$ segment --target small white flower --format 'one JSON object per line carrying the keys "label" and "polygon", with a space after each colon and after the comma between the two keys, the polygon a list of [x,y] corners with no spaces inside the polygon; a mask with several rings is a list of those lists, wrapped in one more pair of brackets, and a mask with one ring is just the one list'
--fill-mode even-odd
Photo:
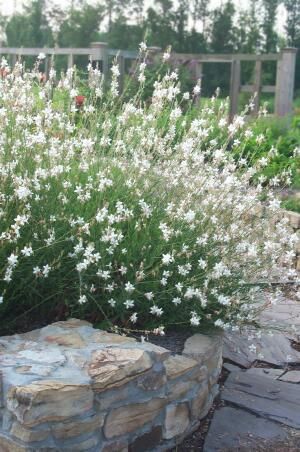
{"label": "small white flower", "polygon": [[138,316],[136,312],[134,313],[130,316],[130,321],[135,324],[137,321]]}
{"label": "small white flower", "polygon": [[128,282],[125,285],[125,291],[129,293],[132,293],[134,290],[134,285],[132,283]]}
{"label": "small white flower", "polygon": [[159,306],[153,305],[150,309],[150,313],[159,317],[163,314],[163,309],[158,307]]}
{"label": "small white flower", "polygon": [[172,303],[176,305],[177,305],[181,304],[182,300],[180,299],[182,298],[176,297],[172,299]]}
{"label": "small white flower", "polygon": [[126,308],[126,309],[130,309],[130,308],[134,307],[134,300],[129,300],[129,299],[125,301],[124,304]]}
{"label": "small white flower", "polygon": [[154,296],[153,292],[148,292],[144,294],[147,299],[147,300],[151,301],[154,297]]}
{"label": "small white flower", "polygon": [[21,251],[22,254],[27,257],[31,256],[33,253],[32,247],[29,247],[25,246]]}
{"label": "small white flower", "polygon": [[38,55],[37,59],[40,60],[42,60],[46,58],[46,57],[45,53],[41,52],[38,54]]}
{"label": "small white flower", "polygon": [[86,295],[81,295],[78,300],[78,302],[80,305],[85,303],[87,302],[87,298]]}
{"label": "small white flower", "polygon": [[115,307],[116,303],[116,301],[112,298],[108,300],[108,305],[109,303],[111,307]]}
{"label": "small white flower", "polygon": [[164,265],[168,265],[174,261],[174,258],[172,254],[168,253],[162,255],[162,264]]}

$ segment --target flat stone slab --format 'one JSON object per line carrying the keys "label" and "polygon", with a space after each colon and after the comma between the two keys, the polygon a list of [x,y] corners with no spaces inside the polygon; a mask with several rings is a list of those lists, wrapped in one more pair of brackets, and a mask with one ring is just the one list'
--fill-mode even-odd
{"label": "flat stone slab", "polygon": [[265,333],[248,330],[246,330],[241,333],[237,332],[227,332],[224,337],[223,350],[223,358],[228,360],[241,366],[247,368],[251,367],[255,361],[261,361],[281,367],[284,367],[287,363],[292,364],[300,363],[300,352],[296,351],[291,345],[291,342],[288,336],[284,334],[276,332],[270,333]]}
{"label": "flat stone slab", "polygon": [[279,378],[279,380],[291,383],[300,383],[300,371],[298,370],[293,370],[295,371],[290,371],[286,373]]}
{"label": "flat stone slab", "polygon": [[214,416],[207,435],[204,446],[204,452],[216,452],[240,450],[240,447],[246,449],[241,449],[249,452],[255,450],[255,444],[261,447],[264,441],[269,442],[274,442],[277,440],[284,440],[287,434],[284,428],[278,424],[269,420],[260,418],[255,415],[241,409],[230,407],[223,407],[219,410],[215,411]]}
{"label": "flat stone slab", "polygon": [[300,303],[296,301],[286,297],[282,297],[280,301],[276,303],[271,305],[261,313],[259,320],[260,324],[269,328],[273,326],[277,328],[279,327],[287,331],[293,332],[300,336]]}
{"label": "flat stone slab", "polygon": [[279,422],[288,426],[300,429],[300,386],[295,385],[277,380],[275,381],[268,377],[257,375],[247,371],[240,371],[231,373],[225,383],[222,393],[223,400],[250,411],[262,417]]}

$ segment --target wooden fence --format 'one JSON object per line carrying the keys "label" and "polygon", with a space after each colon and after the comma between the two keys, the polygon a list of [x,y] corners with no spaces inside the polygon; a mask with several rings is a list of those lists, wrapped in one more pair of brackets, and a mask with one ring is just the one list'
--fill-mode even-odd
{"label": "wooden fence", "polygon": [[[256,94],[254,109],[254,113],[258,113],[260,102],[260,97],[261,93],[275,93],[275,114],[279,116],[284,116],[292,113],[293,105],[295,70],[297,48],[285,48],[280,53],[266,54],[172,54],[172,58],[179,62],[193,60],[196,64],[196,74],[198,78],[203,78],[203,63],[227,63],[231,65],[230,98],[230,111],[229,115],[231,119],[238,113],[238,100],[240,92],[246,92]],[[117,57],[120,69],[120,85],[122,88],[125,71],[125,60],[136,60],[138,53],[133,51],[121,51],[108,48],[107,43],[95,42],[88,48],[0,48],[0,55],[10,55],[12,65],[18,58],[24,56],[32,56],[44,53],[46,56],[45,64],[47,69],[49,62],[49,57],[53,55],[64,55],[68,57],[68,67],[72,67],[74,62],[74,56],[85,55],[91,62],[99,62],[100,67],[106,77],[109,70],[109,57]],[[277,65],[276,85],[262,85],[262,63],[268,61],[275,61]],[[254,83],[251,85],[241,85],[241,64],[246,61],[255,63]],[[158,57],[161,53],[161,48],[153,47],[148,50],[153,57]]]}

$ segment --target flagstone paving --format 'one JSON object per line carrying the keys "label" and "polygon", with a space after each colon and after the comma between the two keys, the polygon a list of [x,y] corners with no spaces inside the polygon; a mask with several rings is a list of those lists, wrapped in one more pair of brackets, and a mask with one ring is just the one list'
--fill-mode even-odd
{"label": "flagstone paving", "polygon": [[[215,411],[205,441],[203,452],[254,452],[258,451],[287,452],[295,452],[300,450],[300,347],[293,347],[293,343],[299,342],[300,336],[300,302],[290,298],[283,298],[278,304],[271,305],[260,317],[262,330],[246,330],[241,333],[237,332],[225,334],[223,353],[224,362],[223,367],[228,376],[221,391],[218,407]],[[275,327],[271,332],[270,327]]]}

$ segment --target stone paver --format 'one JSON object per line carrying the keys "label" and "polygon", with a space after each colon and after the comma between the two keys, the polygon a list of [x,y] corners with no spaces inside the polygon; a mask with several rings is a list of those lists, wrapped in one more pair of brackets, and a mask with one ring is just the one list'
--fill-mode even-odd
{"label": "stone paver", "polygon": [[300,363],[300,353],[291,347],[291,341],[288,335],[278,332],[260,332],[248,330],[242,333],[238,332],[226,333],[224,338],[223,351],[223,358],[228,360],[243,367],[248,368],[253,365],[256,361],[262,361],[269,364],[279,366],[281,367],[287,364]]}
{"label": "stone paver", "polygon": [[262,417],[279,422],[294,428],[300,428],[300,387],[295,385],[266,377],[242,371],[231,373],[225,383],[222,395],[223,400],[252,412]]}
{"label": "stone paver", "polygon": [[243,450],[254,451],[253,446],[257,443],[262,444],[263,440],[271,441],[284,440],[287,435],[286,431],[278,424],[269,420],[260,418],[248,412],[241,409],[230,407],[223,407],[215,412],[205,443],[204,452],[221,452],[225,450],[229,452],[236,450],[240,447],[247,448]]}

